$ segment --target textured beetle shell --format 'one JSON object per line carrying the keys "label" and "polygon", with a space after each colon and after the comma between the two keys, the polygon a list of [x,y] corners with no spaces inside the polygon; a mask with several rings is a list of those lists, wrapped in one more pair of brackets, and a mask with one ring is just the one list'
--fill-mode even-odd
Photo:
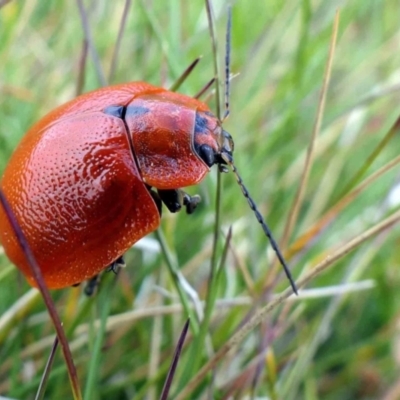
{"label": "textured beetle shell", "polygon": [[[190,108],[209,109],[203,103],[182,95],[177,95],[146,83],[137,82],[100,89],[81,96],[56,109],[43,118],[29,130],[14,153],[7,167],[1,182],[1,186],[26,237],[49,288],[61,288],[78,283],[95,275],[115,260],[138,240],[158,227],[160,220],[159,212],[146,186],[136,162],[123,119],[103,113],[106,106],[117,105],[126,106],[136,98],[146,95],[155,96],[166,93],[190,103]],[[20,268],[31,284],[35,285],[29,266],[3,211],[0,208],[0,240],[9,258]],[[208,170],[197,157],[193,174],[186,177],[185,183],[193,184],[199,181]],[[194,157],[190,138],[185,138],[185,152],[190,159]],[[157,175],[157,168],[150,170],[148,176]],[[175,181],[172,186],[181,182]]]}
{"label": "textured beetle shell", "polygon": [[151,110],[151,112],[143,112],[139,115],[126,115],[126,122],[132,137],[133,147],[143,180],[149,185],[161,189],[171,189],[189,186],[197,183],[203,179],[209,169],[199,158],[195,153],[193,147],[196,113],[203,111],[198,101],[190,98],[192,104],[188,103],[188,99],[184,97],[184,103],[181,95],[170,92],[159,95],[147,95],[136,98],[129,104],[129,108],[144,110]]}

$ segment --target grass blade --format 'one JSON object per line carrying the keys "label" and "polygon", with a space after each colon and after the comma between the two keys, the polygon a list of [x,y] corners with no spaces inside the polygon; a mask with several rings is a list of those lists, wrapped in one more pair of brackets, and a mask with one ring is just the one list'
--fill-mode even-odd
{"label": "grass blade", "polygon": [[191,319],[187,319],[179,338],[178,342],[176,346],[171,365],[166,378],[162,392],[160,396],[160,400],[167,400],[170,390],[170,389],[180,357],[180,356],[184,343],[189,328],[190,320]]}

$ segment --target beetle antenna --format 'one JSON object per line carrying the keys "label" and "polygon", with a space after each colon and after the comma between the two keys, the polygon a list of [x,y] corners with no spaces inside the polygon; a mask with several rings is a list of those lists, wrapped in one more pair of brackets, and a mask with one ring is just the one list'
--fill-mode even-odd
{"label": "beetle antenna", "polygon": [[250,207],[253,211],[265,234],[268,238],[272,247],[276,254],[280,262],[289,281],[294,293],[297,295],[298,293],[297,287],[292,276],[290,271],[280,250],[278,245],[272,235],[272,233],[262,216],[244,184],[242,178],[241,178],[231,156],[226,153],[222,152],[221,155],[223,159],[231,168],[241,189],[244,196],[247,200]]}
{"label": "beetle antenna", "polygon": [[225,65],[225,112],[222,121],[223,123],[229,115],[230,111],[230,106],[229,102],[230,98],[230,63],[231,41],[232,19],[232,8],[230,5],[228,8],[228,15],[226,35],[226,42]]}

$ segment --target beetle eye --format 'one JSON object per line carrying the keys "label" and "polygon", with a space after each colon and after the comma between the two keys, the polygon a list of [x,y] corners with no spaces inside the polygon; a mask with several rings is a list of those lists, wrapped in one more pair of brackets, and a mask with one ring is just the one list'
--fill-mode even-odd
{"label": "beetle eye", "polygon": [[214,151],[210,146],[206,144],[203,144],[196,149],[199,156],[205,163],[209,168],[215,164],[215,160]]}
{"label": "beetle eye", "polygon": [[221,143],[220,144],[222,151],[231,155],[233,155],[232,154],[234,150],[234,144],[232,136],[227,132],[228,131],[223,130],[221,135],[220,138]]}

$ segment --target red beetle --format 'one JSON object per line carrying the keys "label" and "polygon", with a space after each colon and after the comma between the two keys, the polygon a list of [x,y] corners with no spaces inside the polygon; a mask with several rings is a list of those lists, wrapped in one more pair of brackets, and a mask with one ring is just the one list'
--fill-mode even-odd
{"label": "red beetle", "polygon": [[[162,201],[172,213],[184,206],[189,214],[193,211],[199,200],[198,196],[191,197],[179,188],[198,184],[213,165],[232,164],[233,142],[231,136],[222,129],[220,121],[211,113],[207,105],[198,100],[141,82],[135,82],[102,88],[83,95],[53,110],[30,129],[12,156],[0,184],[26,237],[49,288],[61,288],[73,285],[93,277],[106,267],[111,266],[137,241],[159,227]],[[4,211],[0,208],[0,240],[9,258],[25,275],[30,283],[35,286],[33,275]],[[294,289],[295,287],[285,263],[262,218],[237,175],[237,179],[285,268]]]}

